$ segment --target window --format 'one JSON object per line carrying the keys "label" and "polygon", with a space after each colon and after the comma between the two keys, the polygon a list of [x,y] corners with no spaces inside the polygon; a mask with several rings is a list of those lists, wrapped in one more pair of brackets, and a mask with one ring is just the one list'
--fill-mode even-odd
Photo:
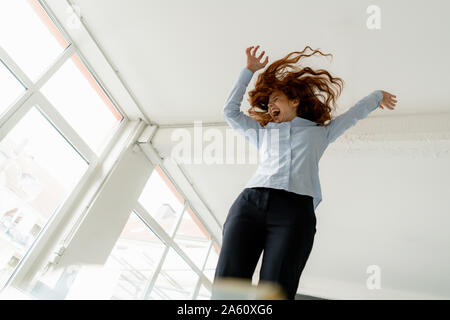
{"label": "window", "polygon": [[150,294],[149,299],[156,300],[192,299],[195,287],[197,283],[199,276],[186,262],[173,248],[170,248],[163,265],[158,275],[155,285],[154,285]]}
{"label": "window", "polygon": [[130,217],[104,268],[111,269],[120,270],[120,277],[114,289],[111,299],[141,299],[144,295],[165,250],[166,246],[138,216],[133,212]]}
{"label": "window", "polygon": [[132,212],[106,263],[102,266],[83,266],[67,267],[62,273],[55,270],[43,274],[30,292],[37,299],[84,299],[88,297],[96,299],[110,299],[114,300],[141,299],[147,294],[150,283],[165,251],[166,246],[139,217],[136,213]]}
{"label": "window", "polygon": [[[55,19],[51,19],[38,0],[8,0],[0,2],[0,82],[2,86],[0,93],[0,290],[11,276],[21,260],[35,241],[50,223],[51,218],[72,194],[75,188],[86,175],[87,169],[96,165],[100,155],[124,118],[114,106],[108,95],[90,72],[80,52],[64,36]],[[46,79],[41,88],[37,88],[37,81]],[[41,77],[46,74],[53,74],[48,79]]]}
{"label": "window", "polygon": [[64,64],[41,89],[43,93],[57,110],[87,143],[94,151],[99,152],[111,136],[117,124],[122,118],[97,82],[81,61],[77,54],[68,59]]}
{"label": "window", "polygon": [[203,226],[190,208],[188,208],[183,215],[175,236],[174,240],[183,250],[196,265],[201,270],[205,261],[208,251],[210,243],[210,235]]}
{"label": "window", "polygon": [[36,107],[32,107],[29,111],[11,131],[0,142],[0,286],[3,286],[50,217],[74,187],[86,170],[88,165],[84,160],[39,111]]}
{"label": "window", "polygon": [[198,295],[197,294],[196,300],[210,300],[211,298],[211,290],[207,289],[205,285],[202,283],[199,290]]}
{"label": "window", "polygon": [[213,244],[210,249],[206,263],[204,269],[204,273],[209,280],[213,283],[214,281],[214,277],[220,251],[219,247],[216,242],[213,242]]}
{"label": "window", "polygon": [[193,210],[185,201],[167,176],[160,167],[156,166],[138,201],[142,206],[138,206],[141,217],[149,216],[153,219],[148,220],[150,224],[155,224],[154,230],[162,230],[160,235],[169,246],[167,255],[163,255],[161,267],[156,279],[148,287],[149,292],[143,298],[152,299],[209,299],[210,295],[208,280],[212,282],[218,258],[219,247]]}
{"label": "window", "polygon": [[163,228],[169,235],[172,235],[175,229],[178,220],[183,211],[184,205],[184,200],[175,189],[173,185],[159,167],[157,166],[146,184],[138,200],[147,211]]}
{"label": "window", "polygon": [[[39,299],[109,299],[120,300],[131,299],[136,300],[145,299],[149,300],[174,299],[210,299],[211,294],[210,290],[218,258],[218,246],[190,207],[182,205],[184,199],[177,199],[178,192],[170,182],[160,168],[156,168],[148,181],[157,182],[160,188],[166,186],[169,190],[167,198],[160,199],[150,193],[146,195],[158,203],[167,202],[179,210],[178,220],[173,221],[174,231],[171,235],[152,216],[142,205],[136,203],[136,209],[132,212],[106,262],[103,266],[79,266],[75,268],[67,267],[62,271],[53,270],[42,276],[31,291],[32,295]],[[153,190],[150,182],[144,187],[148,190]],[[151,209],[154,204],[148,203]]]}
{"label": "window", "polygon": [[58,30],[47,14],[40,5],[37,0],[8,0],[0,2],[0,45],[28,76],[32,81],[36,81],[41,74],[53,63],[68,45],[68,43]]}
{"label": "window", "polygon": [[15,78],[0,60],[0,82],[1,86],[0,95],[0,114],[4,112],[19,95],[24,92],[24,88],[19,81]]}

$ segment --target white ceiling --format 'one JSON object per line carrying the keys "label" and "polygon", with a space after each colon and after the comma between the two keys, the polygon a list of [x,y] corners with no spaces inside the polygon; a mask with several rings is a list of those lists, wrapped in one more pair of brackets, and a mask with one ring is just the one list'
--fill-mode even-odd
{"label": "white ceiling", "polygon": [[[448,17],[450,1],[375,1],[381,9],[381,30],[369,30],[366,26],[366,9],[373,1],[350,0],[342,1],[215,1],[77,0],[71,2],[77,5],[87,26],[128,85],[149,119],[161,125],[192,124],[196,120],[207,122],[223,122],[222,110],[224,102],[245,63],[245,47],[258,44],[268,54],[270,63],[293,51],[301,51],[307,45],[333,54],[334,58],[310,59],[312,65],[326,68],[334,75],[344,78],[345,86],[339,101],[340,113],[373,90],[383,89],[398,96],[396,111],[377,110],[326,151],[319,166],[324,199],[317,209],[318,225],[314,248],[302,277],[300,292],[331,298],[355,298],[450,297],[450,206],[448,201],[450,174],[449,165],[450,99],[448,95],[450,64],[450,24]],[[256,165],[182,165],[219,221],[223,222],[230,206],[256,168]],[[171,128],[157,130],[153,144],[162,155],[168,156],[173,145],[170,140]],[[367,267],[372,264],[379,265],[382,272],[382,290],[375,291],[366,289]],[[249,107],[244,97],[243,110]]]}
{"label": "white ceiling", "polygon": [[77,0],[72,2],[79,6],[80,12],[91,31],[124,78],[151,120],[160,124],[191,123],[195,120],[206,122],[223,122],[221,109],[231,88],[246,60],[244,48],[259,44],[269,57],[269,64],[293,51],[301,51],[307,45],[333,54],[334,58],[321,58],[322,65],[335,75],[343,78],[346,84],[339,103],[344,108],[375,89],[383,89],[396,94],[399,100],[397,113],[448,111],[448,92],[450,65],[450,40],[448,36],[450,1],[375,1],[381,10],[381,30],[368,30],[366,9],[373,1],[350,0],[340,1],[292,1],[230,0],[226,1],[110,0]]}

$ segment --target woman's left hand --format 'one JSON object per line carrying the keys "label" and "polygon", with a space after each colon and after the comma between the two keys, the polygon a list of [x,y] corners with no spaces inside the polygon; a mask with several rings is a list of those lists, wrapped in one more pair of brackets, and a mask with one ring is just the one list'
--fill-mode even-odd
{"label": "woman's left hand", "polygon": [[382,109],[384,109],[384,107],[394,110],[395,106],[395,105],[397,102],[397,100],[393,99],[397,97],[396,96],[392,94],[382,90],[379,90],[383,93],[383,97],[382,99],[379,107]]}

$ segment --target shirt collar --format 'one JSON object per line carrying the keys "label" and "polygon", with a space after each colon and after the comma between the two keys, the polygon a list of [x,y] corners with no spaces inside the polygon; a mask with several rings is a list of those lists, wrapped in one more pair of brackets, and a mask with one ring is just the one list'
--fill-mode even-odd
{"label": "shirt collar", "polygon": [[[315,126],[318,124],[315,122],[310,120],[297,116],[292,120],[290,121],[291,125],[296,126]],[[285,122],[278,123],[274,122],[270,122],[265,126],[270,127],[272,127],[280,124],[287,123]]]}

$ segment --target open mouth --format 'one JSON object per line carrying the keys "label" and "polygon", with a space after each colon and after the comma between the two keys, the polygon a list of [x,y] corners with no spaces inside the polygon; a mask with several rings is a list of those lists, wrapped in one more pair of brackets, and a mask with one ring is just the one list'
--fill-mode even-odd
{"label": "open mouth", "polygon": [[271,112],[272,117],[274,120],[278,120],[280,114],[280,110],[276,110],[278,109],[274,110]]}

